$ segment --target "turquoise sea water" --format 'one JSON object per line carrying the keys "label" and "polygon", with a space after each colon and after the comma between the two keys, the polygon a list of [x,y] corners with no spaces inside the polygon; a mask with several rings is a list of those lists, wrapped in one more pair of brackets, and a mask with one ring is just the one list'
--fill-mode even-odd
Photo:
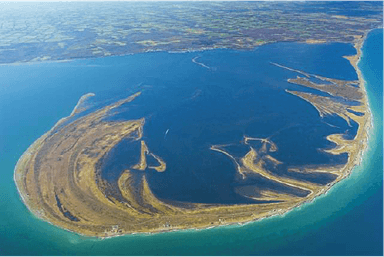
{"label": "turquoise sea water", "polygon": [[[1,125],[0,150],[0,200],[0,254],[5,255],[196,255],[376,255],[382,255],[383,227],[383,190],[382,81],[382,30],[375,30],[369,34],[363,49],[363,57],[359,65],[367,82],[367,88],[374,119],[374,126],[368,149],[361,166],[357,167],[351,176],[330,190],[328,194],[281,217],[275,217],[241,226],[229,226],[200,231],[184,231],[152,235],[132,235],[106,240],[89,239],[56,228],[32,216],[20,200],[13,182],[13,169],[19,157],[32,142],[53,126],[57,120],[69,114],[80,96],[89,92],[96,92],[99,102],[116,97],[116,94],[129,94],[129,90],[124,92],[126,85],[140,85],[143,75],[148,78],[149,83],[160,84],[158,78],[149,76],[142,71],[147,69],[160,72],[166,77],[171,71],[163,70],[156,62],[148,63],[141,61],[147,55],[152,58],[160,58],[163,62],[191,63],[190,75],[179,72],[177,76],[189,82],[202,71],[199,66],[189,62],[197,53],[175,54],[171,56],[166,53],[143,54],[127,57],[107,58],[105,62],[99,60],[83,60],[66,63],[49,63],[28,65],[1,66],[0,97],[0,113]],[[289,44],[274,44],[261,47],[253,52],[222,51],[223,56],[239,57],[242,61],[231,65],[240,67],[236,70],[232,70],[232,66],[222,66],[228,74],[242,72],[242,65],[248,65],[255,62],[250,56],[276,51],[282,51],[281,55],[287,57],[285,65],[326,76],[344,79],[352,79],[355,75],[348,66],[341,74],[331,73],[336,71],[326,67],[333,53],[325,53],[326,47]],[[199,60],[210,66],[214,66],[220,51],[204,52]],[[316,63],[305,63],[305,58],[299,59],[294,57],[305,55],[314,51],[324,58],[318,58]],[[89,76],[104,71],[100,64],[113,66],[113,71],[106,76]],[[340,55],[351,53],[350,48],[337,44],[332,47]],[[337,58],[335,65],[345,65],[342,58]],[[254,78],[244,76],[245,84]],[[274,56],[273,62],[283,61]],[[293,76],[287,72],[286,77]]]}

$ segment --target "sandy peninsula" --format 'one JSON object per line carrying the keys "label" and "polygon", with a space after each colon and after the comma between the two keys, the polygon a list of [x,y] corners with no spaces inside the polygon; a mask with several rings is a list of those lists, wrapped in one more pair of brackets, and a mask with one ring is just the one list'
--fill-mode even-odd
{"label": "sandy peninsula", "polygon": [[[151,151],[143,138],[145,119],[122,121],[109,121],[105,119],[115,109],[140,97],[140,92],[93,112],[73,120],[63,119],[50,130],[33,143],[20,158],[15,168],[14,179],[23,202],[34,215],[56,226],[82,235],[103,238],[135,233],[152,233],[185,229],[201,229],[230,224],[244,223],[284,213],[324,193],[335,184],[348,176],[354,167],[358,165],[367,146],[368,133],[371,126],[371,116],[364,82],[357,64],[361,55],[361,49],[364,38],[355,40],[356,56],[346,56],[358,74],[358,81],[345,81],[322,77],[275,64],[280,67],[292,70],[303,76],[290,79],[290,83],[319,90],[328,93],[330,97],[321,96],[299,91],[286,91],[315,106],[320,116],[331,115],[338,115],[348,123],[352,120],[359,124],[358,131],[353,139],[347,140],[340,134],[329,135],[327,139],[336,144],[335,148],[323,150],[334,155],[348,153],[348,161],[343,167],[321,167],[321,172],[336,176],[333,182],[323,185],[286,178],[271,173],[267,167],[282,164],[269,154],[279,149],[270,139],[265,139],[245,137],[242,144],[249,145],[249,152],[240,158],[236,158],[226,151],[225,146],[215,145],[210,149],[231,159],[240,177],[244,179],[251,174],[255,173],[269,180],[307,192],[302,196],[280,193],[276,191],[260,190],[258,196],[249,196],[246,190],[239,188],[239,193],[257,200],[264,200],[265,203],[228,205],[193,203],[181,204],[165,202],[154,195],[143,171],[149,169],[159,172],[167,172],[166,160]],[[140,144],[139,162],[128,169],[123,171],[115,186],[101,178],[101,165],[106,155],[123,139]],[[358,107],[335,101],[332,95],[359,102]],[[328,82],[323,84],[309,81],[310,76]],[[70,117],[82,112],[79,102]],[[303,167],[301,172],[310,173],[320,169]],[[146,160],[151,157],[157,161],[157,165],[148,165]],[[248,144],[252,141],[257,141],[260,146],[255,148]],[[91,96],[87,94],[80,102]]]}

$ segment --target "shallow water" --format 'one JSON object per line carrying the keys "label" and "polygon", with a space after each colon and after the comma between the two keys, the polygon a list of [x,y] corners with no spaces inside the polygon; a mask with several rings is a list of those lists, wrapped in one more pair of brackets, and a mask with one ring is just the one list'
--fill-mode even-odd
{"label": "shallow water", "polygon": [[[144,138],[151,152],[161,157],[167,164],[167,171],[163,173],[147,170],[146,174],[151,188],[160,199],[205,203],[241,203],[254,201],[237,195],[234,189],[238,186],[235,166],[228,157],[209,149],[211,145],[226,144],[241,147],[241,142],[244,136],[260,138],[269,137],[280,150],[270,154],[285,164],[274,173],[323,184],[333,181],[335,176],[322,174],[316,175],[295,174],[287,171],[287,167],[292,166],[312,164],[341,164],[347,161],[347,154],[336,156],[321,153],[318,149],[333,145],[324,138],[331,133],[351,132],[351,137],[355,136],[357,125],[350,130],[345,121],[339,123],[339,128],[331,127],[324,123],[311,105],[294,96],[288,94],[283,90],[303,88],[286,82],[286,78],[294,78],[298,73],[282,69],[270,63],[275,62],[324,76],[330,76],[339,64],[343,63],[347,67],[335,78],[355,79],[356,75],[346,60],[340,56],[353,54],[355,50],[349,45],[331,44],[324,46],[313,47],[303,44],[288,44],[282,43],[258,48],[250,52],[242,52],[227,50],[176,54],[158,53],[139,56],[135,61],[141,69],[137,72],[148,70],[150,75],[142,77],[142,83],[134,90],[143,90],[142,95],[133,102],[123,106],[123,111],[110,119],[134,119],[145,117]],[[138,142],[131,144],[127,140],[119,145],[107,159],[102,176],[111,182],[115,181],[123,170],[129,168],[138,161]],[[329,67],[325,72],[305,65],[313,62],[322,62]],[[141,66],[140,63],[162,63],[158,68]],[[328,53],[320,55],[319,51],[326,49]],[[328,52],[334,52],[332,60]],[[129,62],[133,58],[127,57],[125,61]],[[270,184],[272,190],[277,187]],[[251,180],[243,182],[249,184]]]}

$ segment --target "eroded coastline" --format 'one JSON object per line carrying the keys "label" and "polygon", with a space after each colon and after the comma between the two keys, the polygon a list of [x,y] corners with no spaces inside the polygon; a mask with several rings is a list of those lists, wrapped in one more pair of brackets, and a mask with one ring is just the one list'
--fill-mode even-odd
{"label": "eroded coastline", "polygon": [[[40,168],[36,171],[26,170],[27,166],[36,168],[36,162],[54,160],[53,154],[46,159],[43,149],[48,145],[46,140],[53,140],[58,137],[58,145],[64,135],[48,133],[34,143],[20,159],[15,170],[15,180],[22,198],[31,211],[42,218],[58,226],[80,234],[90,236],[107,237],[139,232],[153,232],[168,231],[180,229],[203,228],[234,223],[241,223],[283,213],[326,192],[331,186],[347,176],[360,159],[367,140],[367,132],[370,125],[370,114],[365,91],[361,75],[356,65],[360,52],[362,41],[355,46],[358,51],[358,55],[349,59],[358,73],[360,87],[362,94],[357,100],[362,104],[358,107],[347,106],[343,109],[335,103],[338,108],[329,108],[329,99],[322,102],[322,98],[311,95],[301,95],[303,99],[311,103],[325,115],[333,113],[347,119],[352,119],[360,125],[354,140],[344,140],[341,135],[331,135],[327,138],[338,145],[328,153],[336,154],[348,151],[349,157],[348,163],[341,169],[336,172],[332,167],[324,168],[323,172],[337,174],[337,179],[329,184],[322,186],[296,181],[289,181],[278,178],[272,178],[264,167],[266,162],[278,164],[279,160],[272,160],[267,151],[273,151],[272,144],[264,139],[259,141],[265,144],[259,149],[252,148],[238,163],[242,175],[253,172],[263,175],[269,179],[274,179],[281,183],[312,191],[307,197],[299,197],[273,192],[261,192],[262,196],[255,196],[259,199],[281,201],[276,203],[245,205],[220,205],[192,204],[187,208],[167,204],[156,198],[152,193],[145,176],[137,172],[149,168],[144,159],[149,155],[158,157],[159,165],[152,168],[162,172],[166,172],[165,162],[159,157],[150,151],[142,139],[144,120],[128,121],[122,123],[102,122],[102,118],[112,109],[118,107],[117,103],[75,121],[67,125],[79,130],[86,128],[96,120],[103,130],[108,127],[110,134],[97,130],[93,135],[86,133],[91,139],[108,137],[107,141],[101,143],[96,149],[79,158],[79,152],[75,155],[68,155],[69,160],[67,169],[63,168],[63,174],[58,176],[67,176],[67,184],[56,183],[52,178],[36,176]],[[119,188],[126,201],[105,197],[104,190],[109,186],[102,182],[96,183],[97,177],[97,162],[96,155],[100,158],[120,140],[128,137],[141,143],[140,162],[129,170],[125,171],[119,178]],[[76,163],[70,159],[75,158],[78,165],[87,167],[78,168],[84,172],[76,178],[71,177],[76,168],[69,169],[71,163]],[[132,176],[141,176],[139,190],[133,190]],[[345,112],[346,108],[352,108],[356,111],[365,114],[360,116]],[[289,82],[306,86],[303,80],[299,78]],[[120,104],[135,100],[132,97]],[[321,109],[326,104],[328,113]],[[297,96],[303,93],[290,91]],[[36,182],[36,188],[31,189],[32,184]],[[44,168],[46,172],[50,168]],[[89,195],[93,196],[85,200]],[[355,99],[358,94],[354,93]],[[57,176],[53,171],[52,175]]]}

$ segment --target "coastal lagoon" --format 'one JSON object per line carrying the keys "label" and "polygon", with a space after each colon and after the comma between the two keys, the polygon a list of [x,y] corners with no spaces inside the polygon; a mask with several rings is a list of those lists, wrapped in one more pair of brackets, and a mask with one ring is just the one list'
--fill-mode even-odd
{"label": "coastal lagoon", "polygon": [[[343,80],[356,80],[357,76],[353,68],[343,56],[356,54],[355,49],[349,44],[320,44],[279,43],[262,46],[250,51],[218,50],[184,53],[150,53],[58,63],[45,63],[2,66],[3,84],[0,94],[2,98],[1,118],[7,126],[2,128],[2,166],[5,177],[3,194],[6,201],[2,202],[4,231],[0,249],[5,249],[4,254],[122,254],[264,254],[311,254],[312,249],[317,254],[382,254],[382,158],[382,138],[380,121],[382,106],[381,98],[372,98],[372,93],[382,96],[382,81],[373,81],[382,70],[382,54],[369,54],[381,48],[376,45],[371,51],[369,45],[382,41],[382,30],[370,33],[363,51],[363,58],[360,64],[365,79],[374,119],[374,126],[368,151],[362,164],[351,177],[341,182],[326,195],[287,214],[241,226],[230,226],[201,231],[185,231],[154,235],[132,235],[103,241],[85,238],[56,228],[33,217],[22,204],[12,182],[13,167],[18,158],[33,141],[48,130],[61,118],[69,115],[81,96],[90,92],[96,94],[85,103],[91,111],[141,90],[143,94],[111,119],[135,119],[146,117],[144,136],[149,149],[167,161],[167,173],[147,172],[148,181],[154,193],[161,199],[171,201],[214,203],[251,203],[249,199],[239,196],[233,189],[239,186],[235,178],[233,163],[223,155],[210,151],[209,146],[217,144],[230,144],[232,153],[242,155],[243,147],[239,143],[244,136],[270,138],[279,148],[274,157],[289,166],[339,164],[346,163],[346,156],[326,154],[318,150],[332,145],[324,136],[334,133],[345,133],[352,136],[356,133],[356,124],[349,125],[337,116],[320,118],[316,109],[310,104],[295,96],[288,94],[285,89],[311,92],[311,90],[286,82],[290,78],[295,78],[299,73],[276,66],[274,63],[312,74]],[[129,162],[137,162],[139,152],[125,146],[123,141],[105,161],[103,177],[113,182]],[[369,230],[375,240],[361,239],[358,233],[341,232],[341,239],[334,241],[334,229],[342,231],[350,226],[339,227],[349,217],[354,224],[359,216],[362,231]],[[297,179],[328,183],[332,178],[325,176],[304,178],[297,174]],[[381,57],[373,68],[363,64],[369,56],[368,64],[376,57]],[[318,242],[310,249],[304,247],[310,240]],[[360,249],[355,240],[367,240]],[[47,245],[43,252],[32,246]],[[276,172],[292,177],[283,169]],[[324,247],[333,241],[334,249]],[[375,68],[376,77],[368,74]],[[65,240],[53,240],[54,236]],[[21,249],[15,245],[25,244]]]}

